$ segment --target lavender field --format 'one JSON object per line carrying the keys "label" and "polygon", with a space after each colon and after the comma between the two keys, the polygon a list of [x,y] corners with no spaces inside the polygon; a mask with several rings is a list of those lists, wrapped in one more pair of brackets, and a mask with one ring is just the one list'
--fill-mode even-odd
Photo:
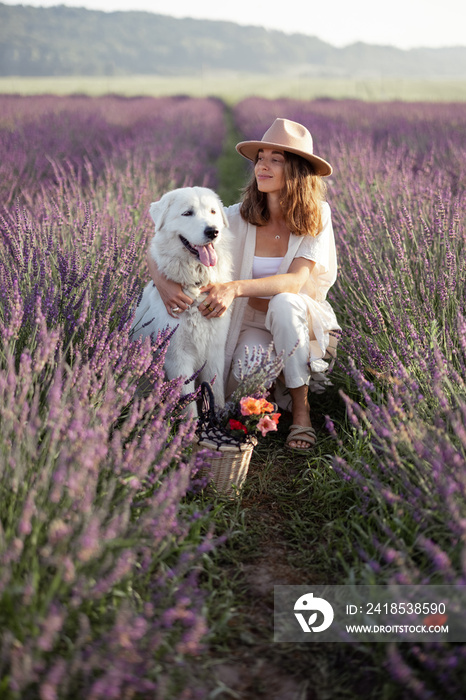
{"label": "lavender field", "polygon": [[[300,459],[293,488],[284,494],[280,469],[289,468],[281,434],[259,447],[257,464],[274,463],[283,500],[303,493],[298,548],[310,541],[316,511],[327,512],[316,500],[327,482],[342,499],[328,524],[332,525],[332,560],[324,583],[466,583],[466,106],[462,104],[417,104],[319,100],[311,102],[249,98],[237,104],[231,112],[217,99],[18,96],[2,96],[0,114],[0,233],[0,353],[0,697],[7,700],[235,698],[206,668],[223,631],[219,619],[236,606],[219,583],[222,552],[240,525],[239,506],[206,500],[197,473],[202,459],[190,457],[195,425],[180,420],[182,382],[166,382],[161,368],[168,337],[130,343],[131,316],[142,285],[146,280],[145,249],[152,230],[147,206],[168,188],[189,184],[222,186],[218,162],[231,125],[246,138],[259,138],[277,115],[305,123],[314,135],[315,151],[335,166],[327,194],[333,215],[340,269],[331,299],[343,330],[331,399],[313,399],[313,412],[320,427],[317,454]],[[466,685],[466,651],[463,645],[379,645],[363,652],[385,675],[382,683],[364,691],[366,698],[463,698]],[[332,698],[360,697],[360,689],[334,688]],[[261,479],[247,487],[255,498],[268,496]],[[144,376],[155,386],[149,397],[137,391]],[[235,697],[276,697],[258,689]],[[312,685],[306,698],[330,697]],[[342,657],[330,650],[335,668]]]}

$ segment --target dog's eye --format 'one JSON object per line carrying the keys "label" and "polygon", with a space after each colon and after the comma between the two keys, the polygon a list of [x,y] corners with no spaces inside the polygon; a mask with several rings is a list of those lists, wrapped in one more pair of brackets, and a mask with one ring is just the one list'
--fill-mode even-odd
{"label": "dog's eye", "polygon": [[215,215],[217,213],[215,209],[212,208],[211,210],[211,214]]}
{"label": "dog's eye", "polygon": [[182,216],[192,216],[194,213],[195,212],[191,209],[189,209],[182,213]]}

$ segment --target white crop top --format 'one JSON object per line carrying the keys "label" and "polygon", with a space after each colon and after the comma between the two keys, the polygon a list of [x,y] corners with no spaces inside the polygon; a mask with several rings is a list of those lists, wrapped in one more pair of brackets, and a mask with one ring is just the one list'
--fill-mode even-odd
{"label": "white crop top", "polygon": [[[277,272],[284,257],[270,257],[254,256],[253,261],[252,278],[255,279],[262,278],[275,275]],[[270,299],[270,297],[257,297],[259,298]]]}

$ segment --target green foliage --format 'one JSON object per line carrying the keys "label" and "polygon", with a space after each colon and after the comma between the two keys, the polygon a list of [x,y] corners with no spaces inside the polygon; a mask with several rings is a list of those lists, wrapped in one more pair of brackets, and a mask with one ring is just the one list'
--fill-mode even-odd
{"label": "green foliage", "polygon": [[290,35],[253,26],[240,26],[230,22],[184,19],[144,12],[100,12],[62,5],[50,8],[0,5],[0,73],[4,75],[109,75],[153,74],[166,75],[203,75],[210,71],[248,71],[276,76],[277,70],[289,79],[300,67],[300,77],[304,79],[320,75],[326,78],[353,75],[367,75],[368,66],[374,76],[464,77],[466,73],[466,48],[430,49],[415,49],[408,52],[392,47],[375,46],[358,43],[339,49],[314,37],[301,34]]}
{"label": "green foliage", "polygon": [[241,196],[241,188],[245,185],[247,174],[247,162],[239,157],[235,150],[235,144],[241,140],[240,134],[234,127],[231,111],[226,109],[225,117],[228,128],[227,135],[224,142],[222,154],[217,162],[217,168],[219,179],[219,186],[217,190],[221,200],[225,206],[229,206],[239,201]]}

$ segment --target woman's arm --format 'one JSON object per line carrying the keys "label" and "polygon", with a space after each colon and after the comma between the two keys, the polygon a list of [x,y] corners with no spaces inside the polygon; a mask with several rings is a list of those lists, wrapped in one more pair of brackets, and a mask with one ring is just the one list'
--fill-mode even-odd
{"label": "woman's arm", "polygon": [[160,295],[169,315],[175,318],[179,315],[171,310],[178,307],[182,312],[192,304],[193,300],[184,293],[180,284],[169,279],[159,270],[157,265],[148,249],[147,256],[147,263],[150,275]]}
{"label": "woman's arm", "polygon": [[[221,316],[229,307],[236,297],[266,297],[285,292],[298,293],[307,281],[315,265],[315,262],[304,258],[295,258],[292,262],[287,273],[256,279],[237,280],[230,282],[206,286],[200,290],[209,293],[200,308],[202,315],[207,316]],[[215,311],[208,311],[208,306]]]}

